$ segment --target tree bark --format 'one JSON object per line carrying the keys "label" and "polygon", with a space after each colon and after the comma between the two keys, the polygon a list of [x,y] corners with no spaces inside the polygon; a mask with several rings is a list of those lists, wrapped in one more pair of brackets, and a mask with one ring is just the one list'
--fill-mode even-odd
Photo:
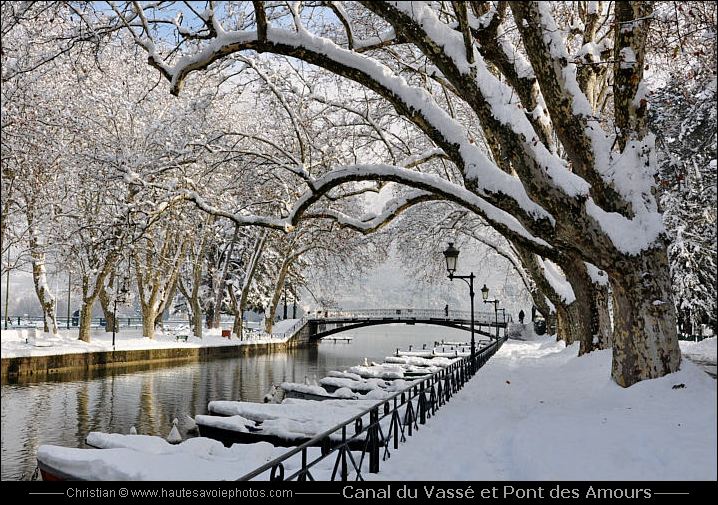
{"label": "tree bark", "polygon": [[[238,338],[242,339],[243,325],[243,313],[246,307],[252,280],[255,274],[264,250],[264,246],[268,237],[268,231],[262,231],[255,241],[252,255],[246,270],[238,305],[236,304],[234,324],[233,325],[233,332]],[[233,292],[231,296],[235,296]]]}
{"label": "tree bark", "polygon": [[284,286],[287,274],[294,258],[292,257],[286,257],[280,268],[275,285],[274,293],[267,312],[265,316],[265,332],[269,334],[272,332],[274,319],[275,318],[277,306],[281,298],[282,290]]}
{"label": "tree bark", "polygon": [[193,331],[194,336],[198,338],[202,338],[203,334],[202,314],[201,305],[198,296],[193,296],[190,302],[192,314],[191,315],[191,324]]}
{"label": "tree bark", "polygon": [[576,341],[580,342],[579,355],[585,354],[597,348],[598,338],[598,315],[596,311],[594,283],[589,274],[585,263],[579,258],[575,256],[568,256],[560,265],[574,292],[575,299],[566,309],[567,315],[565,324],[569,326],[571,343]]}
{"label": "tree bark", "polygon": [[56,318],[56,300],[50,291],[47,283],[46,268],[46,256],[39,237],[39,231],[35,223],[33,210],[31,208],[32,204],[28,204],[27,218],[29,238],[29,245],[32,267],[32,274],[35,291],[41,307],[43,315],[43,327],[45,333],[51,332],[54,336],[58,334],[58,330]]}
{"label": "tree bark", "polygon": [[155,339],[156,324],[156,320],[159,312],[150,305],[142,306],[142,316],[143,336],[151,339]]}
{"label": "tree bark", "polygon": [[[110,296],[107,291],[108,286],[111,290],[115,282],[114,276],[111,276],[109,286],[103,285],[98,295],[100,303],[106,323],[105,328],[105,332],[112,332],[115,324],[114,313],[114,307]],[[116,331],[119,331],[119,328],[115,328]]]}
{"label": "tree bark", "polygon": [[620,386],[627,387],[642,380],[660,377],[678,370],[681,360],[681,353],[678,345],[675,312],[672,296],[667,254],[665,246],[634,256],[628,256],[614,264],[614,268],[609,274],[614,302],[613,360],[612,377]]}
{"label": "tree bark", "polygon": [[581,307],[575,302],[569,305],[561,304],[556,306],[557,311],[556,313],[557,335],[556,333],[557,340],[563,340],[567,346],[581,340],[580,339],[583,327],[581,317]]}
{"label": "tree bark", "polygon": [[[186,239],[174,237],[172,230],[166,229],[163,234],[163,243],[160,251],[152,251],[149,247],[140,255],[136,250],[133,254],[134,267],[138,289],[140,305],[143,319],[143,335],[154,340],[156,326],[160,323],[162,315],[169,302],[174,298],[181,261],[184,257],[188,243]],[[146,260],[142,261],[143,254]]]}
{"label": "tree bark", "polygon": [[91,277],[87,274],[83,274],[82,279],[82,303],[79,326],[79,334],[78,339],[89,343],[91,340],[91,325],[92,309],[97,298],[104,284],[105,279],[114,266],[117,260],[117,254],[113,252],[109,254],[102,268],[94,279],[94,285],[91,286]]}
{"label": "tree bark", "polygon": [[85,342],[90,343],[91,341],[91,327],[92,307],[94,304],[94,298],[90,299],[90,300],[83,298],[79,321],[79,334],[78,339]]}
{"label": "tree bark", "polygon": [[239,226],[235,226],[235,228],[227,253],[226,253],[222,267],[222,271],[215,293],[214,301],[212,305],[213,309],[211,316],[210,323],[210,328],[219,328],[220,326],[222,302],[226,288],[226,283],[228,268],[232,258],[238,235],[239,230]]}
{"label": "tree bark", "polygon": [[53,335],[57,335],[58,329],[56,318],[56,299],[50,292],[46,282],[46,276],[44,262],[44,252],[40,256],[33,255],[32,264],[34,285],[37,296],[40,302],[43,314],[43,328],[45,333],[51,332]]}
{"label": "tree bark", "polygon": [[595,285],[594,297],[596,321],[593,322],[597,327],[598,340],[597,349],[608,349],[612,347],[613,343],[613,329],[609,309],[610,297],[608,285]]}

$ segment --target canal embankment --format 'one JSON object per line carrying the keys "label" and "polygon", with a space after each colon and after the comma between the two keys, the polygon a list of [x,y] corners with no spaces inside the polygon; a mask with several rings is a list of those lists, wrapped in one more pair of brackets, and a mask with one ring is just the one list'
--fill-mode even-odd
{"label": "canal embankment", "polygon": [[88,370],[126,366],[135,364],[185,362],[219,358],[248,356],[257,354],[277,352],[309,344],[308,331],[302,320],[287,320],[278,323],[273,334],[260,334],[244,339],[221,337],[221,330],[206,331],[201,339],[190,335],[178,337],[179,333],[175,331],[160,333],[154,340],[143,337],[138,330],[126,330],[112,337],[112,333],[100,332],[93,334],[90,343],[78,340],[72,330],[63,332],[54,337],[37,333],[34,328],[3,330],[0,336],[2,357],[0,375],[4,381],[10,378],[45,375],[75,370]]}

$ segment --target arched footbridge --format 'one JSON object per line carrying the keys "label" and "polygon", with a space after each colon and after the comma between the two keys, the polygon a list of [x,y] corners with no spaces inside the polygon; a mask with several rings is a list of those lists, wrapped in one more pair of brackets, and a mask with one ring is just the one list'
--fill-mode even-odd
{"label": "arched footbridge", "polygon": [[[408,325],[421,324],[441,326],[471,331],[471,311],[448,310],[425,309],[397,308],[393,309],[322,310],[310,313],[306,316],[309,338],[313,340],[318,339],[342,332],[364,327],[380,325],[403,323]],[[502,329],[505,335],[507,321],[504,309],[499,309],[495,312],[474,312],[474,325],[475,333],[491,338],[496,338]]]}

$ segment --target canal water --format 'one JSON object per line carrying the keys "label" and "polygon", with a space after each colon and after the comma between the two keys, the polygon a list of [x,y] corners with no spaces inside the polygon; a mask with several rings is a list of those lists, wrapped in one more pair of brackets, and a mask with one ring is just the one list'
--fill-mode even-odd
{"label": "canal water", "polygon": [[353,342],[324,342],[307,348],[240,358],[225,358],[172,366],[147,365],[90,372],[58,374],[40,382],[3,383],[1,393],[1,442],[2,480],[29,479],[36,467],[35,453],[40,444],[52,444],[70,447],[83,447],[86,435],[92,431],[128,433],[132,425],[142,434],[168,436],[172,419],[178,417],[180,430],[186,438],[189,425],[187,416],[206,414],[208,402],[214,400],[261,401],[273,384],[320,379],[332,370],[342,370],[361,363],[364,359],[380,361],[398,348],[406,349],[410,345],[420,349],[424,343],[429,347],[437,340],[468,341],[468,333],[458,330],[428,326],[387,325],[345,332],[336,336],[354,336]]}

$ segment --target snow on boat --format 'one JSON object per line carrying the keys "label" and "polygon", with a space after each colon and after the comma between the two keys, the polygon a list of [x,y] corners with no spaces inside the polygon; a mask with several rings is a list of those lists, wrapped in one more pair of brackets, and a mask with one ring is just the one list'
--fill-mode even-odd
{"label": "snow on boat", "polygon": [[[249,402],[219,401],[210,402],[209,407],[210,415],[199,415],[195,418],[201,435],[217,440],[228,446],[232,444],[265,441],[277,446],[294,446],[306,442],[315,436],[355,416],[377,404],[381,399],[339,400],[335,399],[318,402],[310,400],[288,399],[280,404],[261,404]],[[338,442],[340,433],[332,438]]]}
{"label": "snow on boat", "polygon": [[358,381],[364,379],[359,375],[354,373],[350,373],[346,371],[329,371],[327,377],[343,378],[350,379]]}
{"label": "snow on boat", "polygon": [[273,446],[265,442],[227,447],[218,441],[202,437],[189,439],[177,445],[171,444],[159,436],[110,434],[93,432],[87,436],[86,443],[93,448],[87,449],[42,445],[37,450],[37,461],[43,480],[137,481],[196,480],[234,480],[284,453],[286,449]]}
{"label": "snow on boat", "polygon": [[404,379],[404,370],[399,365],[360,365],[351,367],[346,371],[349,373],[355,374],[364,379],[373,378],[377,378],[386,380],[399,379]]}
{"label": "snow on boat", "polygon": [[348,389],[356,393],[366,393],[376,389],[383,389],[387,387],[388,383],[381,379],[353,379],[329,376],[321,379],[319,382],[322,388],[331,393],[340,389]]}
{"label": "snow on boat", "polygon": [[413,378],[422,377],[439,371],[443,368],[433,365],[423,366],[419,366],[407,364],[395,363],[381,363],[372,362],[371,366],[378,367],[396,367],[396,370],[401,370],[405,377],[409,377]]}
{"label": "snow on boat", "polygon": [[396,355],[397,356],[421,357],[424,358],[431,358],[435,355],[433,350],[409,351],[403,351],[397,350]]}
{"label": "snow on boat", "polygon": [[285,382],[280,385],[281,390],[284,392],[283,397],[289,399],[296,399],[322,401],[336,399],[341,399],[354,400],[359,398],[358,394],[347,388],[339,388],[330,392],[321,386],[317,386],[298,383],[293,383]]}
{"label": "snow on boat", "polygon": [[456,362],[456,358],[437,357],[427,358],[411,356],[390,356],[385,358],[385,363],[392,364],[409,365],[419,367],[436,367],[445,368]]}

